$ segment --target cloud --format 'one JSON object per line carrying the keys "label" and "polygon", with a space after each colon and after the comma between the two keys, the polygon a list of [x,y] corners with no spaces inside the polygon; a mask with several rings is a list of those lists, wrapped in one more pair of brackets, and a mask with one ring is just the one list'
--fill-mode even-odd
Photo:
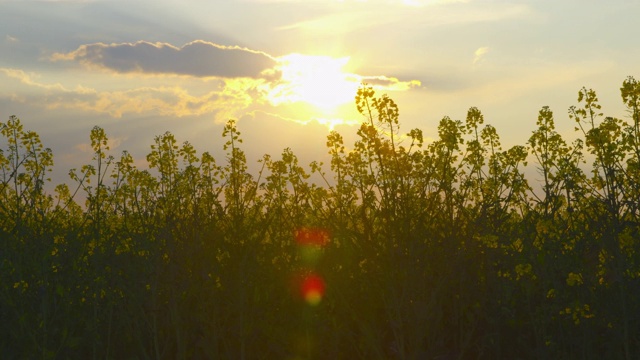
{"label": "cloud", "polygon": [[41,83],[35,80],[38,76],[37,74],[33,73],[27,73],[23,70],[10,68],[0,68],[0,73],[4,73],[6,77],[18,80],[21,83],[32,87],[41,89],[45,90],[49,90],[66,91],[62,85],[58,83],[54,84],[47,84]]}
{"label": "cloud", "polygon": [[213,92],[200,96],[193,96],[185,90],[178,87],[143,88],[124,91],[98,91],[91,89],[79,89],[69,93],[64,97],[53,98],[48,104],[48,108],[69,108],[108,114],[115,118],[119,118],[126,114],[154,113],[159,115],[180,117],[192,115],[199,115],[213,112],[217,109],[215,105],[219,94]]}
{"label": "cloud", "polygon": [[[353,99],[359,83],[366,82],[379,91],[406,91],[422,86],[419,80],[404,80],[384,75],[367,76],[343,71],[348,59],[295,54],[274,58],[263,53],[241,49],[221,49],[212,44],[197,41],[178,49],[165,44],[138,43],[109,45],[101,44],[84,45],[69,53],[53,55],[54,61],[75,61],[88,65],[88,71],[80,70],[76,77],[34,73],[14,68],[0,68],[0,81],[5,84],[0,90],[0,97],[16,102],[35,104],[44,109],[71,110],[99,114],[106,114],[113,118],[135,115],[171,117],[210,116],[215,122],[220,123],[258,109],[268,112],[277,107],[281,116],[293,118],[303,115],[302,123],[314,122],[331,128],[343,124],[354,124],[350,117],[345,117],[346,108],[353,105]],[[224,69],[227,77],[213,79],[194,69],[198,65],[181,67],[190,70],[190,78],[167,78],[156,76],[144,76],[145,73],[178,74],[181,58],[199,59],[204,56],[194,56],[197,49],[226,56],[231,50],[241,55],[258,56],[269,60],[255,67],[251,77]],[[96,67],[107,68],[120,73],[131,73],[131,76],[114,77],[102,71],[91,73]],[[167,59],[161,57],[167,53]]]}
{"label": "cloud", "polygon": [[[27,73],[19,69],[0,68],[0,74],[4,74],[6,78],[16,80],[21,84],[27,86],[27,91],[21,93],[19,97],[15,94],[8,94],[9,98],[33,104],[39,104],[48,109],[73,109],[98,113],[105,113],[115,118],[119,118],[127,114],[154,114],[162,116],[173,116],[178,117],[214,114],[217,121],[223,121],[234,114],[236,109],[246,108],[251,102],[250,89],[256,86],[249,81],[241,82],[236,81],[232,84],[226,85],[220,91],[210,91],[198,96],[179,86],[148,86],[125,90],[101,91],[80,85],[73,88],[66,87],[59,83],[47,83],[39,80],[37,74]],[[9,87],[17,90],[17,85]],[[8,95],[0,92],[0,96]]]}
{"label": "cloud", "polygon": [[19,42],[19,39],[10,35],[6,35],[5,40],[8,43],[15,43]]}
{"label": "cloud", "polygon": [[75,61],[90,67],[95,67],[107,69],[120,73],[136,73],[182,75],[197,77],[211,77],[228,78],[251,77],[256,78],[267,75],[264,71],[274,67],[276,63],[274,59],[266,53],[236,46],[225,46],[198,40],[189,43],[179,48],[167,43],[154,43],[142,41],[134,43],[117,43],[111,44],[97,43],[82,45],[72,52],[66,53],[55,53],[50,59],[54,61]]}
{"label": "cloud", "polygon": [[417,80],[402,81],[394,77],[389,77],[381,75],[379,76],[362,76],[361,81],[370,85],[375,89],[379,90],[388,91],[406,91],[411,89],[421,87],[421,82]]}
{"label": "cloud", "polygon": [[479,47],[474,53],[473,65],[475,65],[481,61],[485,54],[486,55],[489,51],[489,47]]}
{"label": "cloud", "polygon": [[499,2],[475,2],[463,0],[407,0],[391,2],[379,0],[364,2],[355,0],[343,3],[341,7],[327,6],[328,12],[318,12],[317,16],[276,27],[281,31],[303,31],[321,35],[330,34],[335,36],[358,32],[369,33],[371,29],[379,28],[385,30],[387,26],[397,26],[401,24],[401,28],[411,28],[413,32],[426,27],[434,27],[471,24],[485,22],[494,22],[521,17],[531,14],[532,8],[526,4],[514,4]]}

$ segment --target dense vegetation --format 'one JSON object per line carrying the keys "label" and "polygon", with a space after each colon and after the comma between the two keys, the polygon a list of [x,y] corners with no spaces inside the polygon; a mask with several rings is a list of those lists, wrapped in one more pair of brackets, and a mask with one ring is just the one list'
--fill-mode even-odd
{"label": "dense vegetation", "polygon": [[[486,124],[478,108],[469,109],[466,121],[441,119],[437,140],[425,145],[420,129],[401,136],[396,103],[363,85],[356,96],[356,105],[365,120],[358,131],[358,140],[348,148],[340,134],[333,131],[326,140],[332,163],[301,166],[292,151],[286,148],[279,159],[264,155],[259,173],[249,175],[239,130],[232,120],[224,128],[226,158],[221,162],[166,133],[156,137],[147,158],[150,170],[140,170],[126,151],[118,159],[110,155],[106,133],[97,126],[90,132],[93,162],[70,172],[70,185],[59,185],[51,195],[43,189],[54,162],[52,152],[14,116],[0,126],[0,322],[0,353],[4,359],[102,358],[113,359],[175,359],[194,358],[269,359],[317,358],[332,359],[638,359],[640,353],[640,82],[630,77],[623,82],[620,95],[630,114],[626,120],[603,116],[594,90],[580,89],[577,104],[568,110],[580,139],[568,144],[554,128],[554,113],[546,106],[539,111],[537,127],[525,145],[502,149],[496,128]],[[311,272],[327,285],[319,304],[311,305],[299,296],[296,282]],[[540,184],[532,187],[523,174],[527,159],[539,171]],[[323,241],[294,241],[304,235],[321,236]]]}

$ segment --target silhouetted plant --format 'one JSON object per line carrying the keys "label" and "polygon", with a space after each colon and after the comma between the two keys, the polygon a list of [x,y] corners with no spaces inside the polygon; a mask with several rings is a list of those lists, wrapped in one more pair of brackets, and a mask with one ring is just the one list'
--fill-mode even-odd
{"label": "silhouetted plant", "polygon": [[[401,133],[398,105],[386,95],[377,96],[373,88],[363,84],[354,101],[363,119],[354,143],[346,146],[340,133],[330,132],[326,141],[331,164],[312,162],[307,169],[289,147],[277,158],[264,154],[257,175],[249,174],[240,131],[233,120],[223,127],[225,159],[219,164],[208,152],[200,153],[188,142],[179,143],[170,132],[155,137],[147,156],[148,170],[138,169],[131,154],[111,155],[105,130],[95,126],[90,133],[90,163],[70,172],[71,184],[59,184],[50,195],[45,190],[54,155],[14,116],[0,126],[0,349],[5,358],[295,358],[465,359],[636,358],[640,355],[640,237],[638,197],[640,193],[640,84],[629,76],[620,89],[629,119],[605,118],[594,90],[580,89],[577,104],[568,109],[580,137],[569,145],[556,130],[553,110],[543,106],[527,144],[503,149],[497,129],[486,123],[481,110],[471,106],[464,121],[443,117],[433,141],[425,143],[421,129]],[[314,307],[304,302],[295,281],[310,273],[326,282],[326,295]],[[294,239],[303,229],[313,229],[328,236],[317,248],[304,250]],[[538,172],[535,178],[524,178],[529,154]]]}

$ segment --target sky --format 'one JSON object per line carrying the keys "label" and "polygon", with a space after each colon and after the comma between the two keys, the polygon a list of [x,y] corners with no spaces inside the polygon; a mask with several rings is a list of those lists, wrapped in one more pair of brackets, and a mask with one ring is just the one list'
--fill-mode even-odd
{"label": "sky", "polygon": [[525,144],[535,127],[538,112],[543,105],[553,109],[558,130],[569,139],[576,136],[566,110],[577,103],[577,93],[583,86],[597,91],[605,115],[628,119],[618,91],[626,76],[640,77],[640,25],[640,0],[322,0],[157,0],[153,1],[95,0],[0,0],[0,121],[6,122],[12,114],[18,116],[26,129],[36,131],[46,147],[53,149],[55,166],[53,183],[68,182],[67,171],[91,162],[89,135],[93,126],[101,126],[110,138],[111,154],[118,158],[123,150],[130,151],[141,168],[155,137],[169,130],[179,142],[189,141],[199,153],[207,151],[223,163],[222,128],[227,120],[236,119],[249,164],[254,168],[264,153],[276,157],[289,146],[304,165],[314,160],[327,160],[326,137],[331,130],[339,131],[351,145],[363,117],[357,113],[353,97],[362,82],[372,85],[378,95],[387,94],[399,105],[401,133],[420,128],[428,142],[437,136],[437,125],[444,116],[464,121],[468,108],[477,107],[484,113],[485,123],[495,126],[505,147]]}

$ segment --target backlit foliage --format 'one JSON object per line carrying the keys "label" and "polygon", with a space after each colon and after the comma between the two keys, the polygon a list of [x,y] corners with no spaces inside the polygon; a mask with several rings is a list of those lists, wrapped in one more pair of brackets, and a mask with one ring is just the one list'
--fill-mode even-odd
{"label": "backlit foliage", "polygon": [[[556,129],[554,113],[546,106],[539,111],[536,127],[526,144],[504,149],[497,129],[488,123],[479,109],[471,107],[464,121],[443,117],[432,142],[425,143],[422,130],[401,131],[399,108],[392,99],[363,84],[354,102],[363,119],[354,144],[345,144],[342,135],[333,131],[326,137],[330,163],[302,165],[289,147],[278,156],[264,155],[257,174],[249,173],[238,124],[229,120],[223,131],[225,157],[220,161],[167,133],[155,137],[146,158],[149,170],[138,169],[130,153],[112,154],[106,132],[98,126],[90,132],[91,163],[70,171],[70,183],[56,186],[53,195],[45,191],[54,156],[14,115],[0,125],[0,348],[1,358],[272,359],[314,358],[331,359],[637,359],[640,353],[640,83],[630,76],[619,89],[629,114],[623,119],[605,116],[594,90],[582,88],[565,121],[575,121],[578,140],[568,143]],[[534,180],[523,176],[526,165],[538,170]]]}

